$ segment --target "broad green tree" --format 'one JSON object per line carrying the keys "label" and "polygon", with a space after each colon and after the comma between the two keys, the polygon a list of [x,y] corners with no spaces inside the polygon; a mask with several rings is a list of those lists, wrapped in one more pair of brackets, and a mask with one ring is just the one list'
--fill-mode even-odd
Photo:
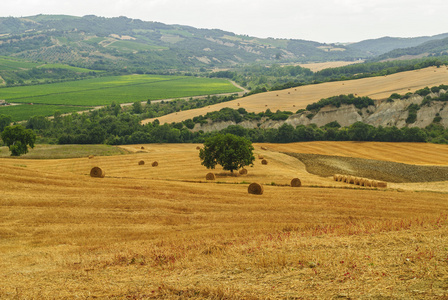
{"label": "broad green tree", "polygon": [[1,135],[3,141],[9,148],[11,152],[11,156],[19,156],[28,152],[28,146],[34,149],[34,145],[36,138],[36,134],[31,129],[27,129],[20,125],[16,125],[12,126],[6,126]]}
{"label": "broad green tree", "polygon": [[201,160],[201,164],[210,169],[214,169],[218,163],[224,170],[228,170],[232,172],[245,166],[252,165],[255,158],[253,154],[254,149],[251,142],[245,138],[236,136],[232,134],[219,134],[207,139],[204,143],[204,147],[200,151],[199,156]]}
{"label": "broad green tree", "polygon": [[3,131],[6,126],[10,126],[12,122],[12,117],[8,115],[1,114],[0,117],[0,134]]}

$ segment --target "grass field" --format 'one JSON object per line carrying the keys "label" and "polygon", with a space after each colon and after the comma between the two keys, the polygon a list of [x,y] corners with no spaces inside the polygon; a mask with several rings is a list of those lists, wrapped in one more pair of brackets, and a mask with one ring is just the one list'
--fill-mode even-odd
{"label": "grass field", "polygon": [[62,114],[74,112],[84,111],[89,109],[91,107],[81,106],[76,106],[54,105],[29,105],[23,104],[25,105],[0,106],[0,114],[12,116],[13,121],[18,121],[27,120],[31,117],[36,116],[52,116],[57,111],[61,112]]}
{"label": "grass field", "polygon": [[[394,93],[405,94],[426,87],[438,86],[442,84],[447,84],[448,80],[448,70],[445,66],[440,68],[432,67],[415,71],[403,72],[381,77],[376,77],[345,81],[331,82],[313,85],[302,86],[295,88],[252,95],[244,98],[231,101],[193,110],[179,112],[158,118],[161,123],[166,123],[179,122],[185,120],[214,111],[218,111],[224,107],[228,107],[236,109],[243,107],[249,112],[262,112],[269,108],[273,112],[278,110],[295,112],[300,109],[304,109],[309,104],[315,103],[321,99],[344,94],[354,94],[358,96],[367,96],[373,99],[383,99],[387,98]],[[145,121],[142,123],[152,122],[153,118]]]}
{"label": "grass field", "polygon": [[10,102],[27,103],[88,106],[107,105],[113,102],[120,103],[128,103],[138,101],[184,97],[224,93],[229,93],[241,91],[226,80],[177,76],[135,75],[130,75],[126,76],[104,77],[99,78],[43,85],[5,88],[1,89],[0,94],[0,98],[4,99]]}
{"label": "grass field", "polygon": [[[3,194],[0,200],[0,299],[43,298],[186,299],[289,299],[344,298],[441,299],[448,297],[448,222],[447,181],[421,192],[426,183],[388,185],[387,189],[354,188],[328,178],[310,174],[300,161],[278,151],[277,147],[295,152],[326,148],[340,151],[343,155],[385,157],[390,161],[413,161],[420,164],[442,165],[446,163],[447,146],[415,144],[373,143],[315,143],[282,145],[268,144],[255,145],[255,154],[263,155],[270,163],[263,166],[258,159],[246,175],[234,177],[219,169],[213,171],[218,176],[215,182],[205,181],[205,174],[210,171],[200,165],[196,145],[191,144],[122,146],[129,153],[124,155],[57,159],[19,159],[0,158],[0,186]],[[264,195],[251,195],[246,192],[250,181],[264,184]],[[87,175],[93,166],[99,166],[106,171],[106,178],[92,178]],[[292,177],[299,177],[304,185],[300,189],[287,186]],[[152,161],[158,161],[158,167],[151,167]]]}
{"label": "grass field", "polygon": [[26,69],[36,67],[40,64],[36,63],[29,62],[14,58],[2,56],[0,56],[0,70],[17,70],[25,68]]}

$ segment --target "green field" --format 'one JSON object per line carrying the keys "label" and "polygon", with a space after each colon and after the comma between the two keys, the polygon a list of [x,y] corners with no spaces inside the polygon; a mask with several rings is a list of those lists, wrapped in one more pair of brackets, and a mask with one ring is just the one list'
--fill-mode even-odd
{"label": "green field", "polygon": [[37,63],[28,62],[26,61],[14,58],[2,56],[0,56],[0,71],[5,70],[12,70],[27,69],[35,67],[39,66],[38,65]]}
{"label": "green field", "polygon": [[13,87],[0,89],[0,99],[4,99],[9,102],[24,103],[89,106],[108,105],[113,102],[120,103],[127,103],[140,101],[175,98],[214,94],[239,92],[241,90],[233,86],[228,80],[179,76],[146,75],[125,75],[127,76],[104,77],[85,80],[32,86]]}
{"label": "green field", "polygon": [[18,121],[27,120],[31,117],[36,116],[52,116],[56,111],[60,111],[62,113],[68,113],[81,111],[90,109],[90,107],[80,106],[70,106],[48,105],[29,105],[23,104],[25,105],[4,106],[0,106],[0,115],[7,115],[11,116],[14,122]]}

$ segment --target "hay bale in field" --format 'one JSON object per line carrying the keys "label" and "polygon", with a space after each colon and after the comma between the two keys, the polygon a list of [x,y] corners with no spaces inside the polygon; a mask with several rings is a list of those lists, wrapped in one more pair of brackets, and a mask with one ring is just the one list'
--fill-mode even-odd
{"label": "hay bale in field", "polygon": [[351,184],[355,184],[355,181],[356,177],[352,176],[348,176],[347,179],[347,183]]}
{"label": "hay bale in field", "polygon": [[141,159],[138,163],[138,165],[143,165],[146,163],[142,160]]}
{"label": "hay bale in field", "polygon": [[364,183],[364,186],[369,187],[373,186],[372,185],[372,181],[368,179],[366,179]]}
{"label": "hay bale in field", "polygon": [[344,175],[342,175],[341,180],[341,182],[345,182],[348,183],[348,176]]}
{"label": "hay bale in field", "polygon": [[264,191],[264,190],[263,186],[257,183],[251,183],[248,188],[248,193],[258,195],[262,195]]}
{"label": "hay bale in field", "polygon": [[144,150],[145,149],[144,146],[141,146],[141,149]]}
{"label": "hay bale in field", "polygon": [[263,159],[261,163],[264,165],[267,165],[268,163],[269,162],[265,159]]}
{"label": "hay bale in field", "polygon": [[215,174],[213,173],[207,173],[206,176],[206,180],[215,180]]}
{"label": "hay bale in field", "polygon": [[264,159],[264,156],[259,154],[258,157],[258,159]]}
{"label": "hay bale in field", "polygon": [[378,187],[378,181],[374,180],[372,180],[371,185],[373,187]]}
{"label": "hay bale in field", "polygon": [[333,176],[333,180],[336,181],[338,181],[338,179],[340,175],[338,174],[334,174]]}
{"label": "hay bale in field", "polygon": [[90,172],[90,176],[93,177],[100,178],[104,178],[105,176],[105,171],[98,167],[93,167]]}
{"label": "hay bale in field", "polygon": [[156,161],[155,160],[152,164],[152,167],[157,167],[158,166],[158,162]]}
{"label": "hay bale in field", "polygon": [[382,188],[386,188],[387,186],[387,182],[382,181],[378,181],[377,186],[378,187]]}
{"label": "hay bale in field", "polygon": [[354,182],[355,185],[360,185],[361,181],[361,178],[357,177],[355,177]]}
{"label": "hay bale in field", "polygon": [[301,187],[302,185],[301,180],[298,178],[293,178],[291,181],[290,185],[292,186],[290,187]]}
{"label": "hay bale in field", "polygon": [[197,145],[196,150],[200,150],[201,148],[202,147],[198,146]]}
{"label": "hay bale in field", "polygon": [[266,147],[262,146],[261,149],[264,150],[268,150]]}
{"label": "hay bale in field", "polygon": [[243,168],[240,170],[239,169],[239,174],[242,175],[246,175],[248,173],[247,169]]}
{"label": "hay bale in field", "polygon": [[360,178],[359,183],[359,185],[364,186],[365,184],[366,179],[364,178]]}
{"label": "hay bale in field", "polygon": [[88,157],[89,159],[93,159],[94,157],[94,155],[89,155]]}

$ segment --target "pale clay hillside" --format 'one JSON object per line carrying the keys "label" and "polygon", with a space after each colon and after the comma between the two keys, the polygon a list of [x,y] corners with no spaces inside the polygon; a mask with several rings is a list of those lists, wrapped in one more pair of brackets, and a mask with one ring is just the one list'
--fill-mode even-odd
{"label": "pale clay hillside", "polygon": [[[444,67],[439,68],[433,67],[424,69],[398,73],[386,76],[367,78],[347,81],[331,82],[313,85],[309,85],[278,91],[274,91],[253,95],[235,100],[197,109],[174,113],[157,118],[161,124],[165,123],[180,122],[200,115],[204,115],[210,112],[217,111],[225,107],[229,107],[235,109],[244,108],[249,112],[262,112],[269,108],[273,112],[278,110],[295,112],[300,109],[304,109],[308,105],[317,102],[321,99],[337,95],[344,95],[353,94],[357,96],[367,96],[375,100],[382,100],[388,98],[392,93],[404,94],[418,90],[426,87],[437,86],[442,84],[446,84],[448,76],[448,68]],[[346,123],[344,114],[340,114],[341,125]],[[155,119],[142,120],[143,124],[154,121]],[[400,121],[398,120],[391,120],[392,123]],[[391,110],[397,110],[400,108],[395,107]],[[302,122],[308,122],[302,118]],[[319,124],[324,122],[327,120],[322,120]]]}

